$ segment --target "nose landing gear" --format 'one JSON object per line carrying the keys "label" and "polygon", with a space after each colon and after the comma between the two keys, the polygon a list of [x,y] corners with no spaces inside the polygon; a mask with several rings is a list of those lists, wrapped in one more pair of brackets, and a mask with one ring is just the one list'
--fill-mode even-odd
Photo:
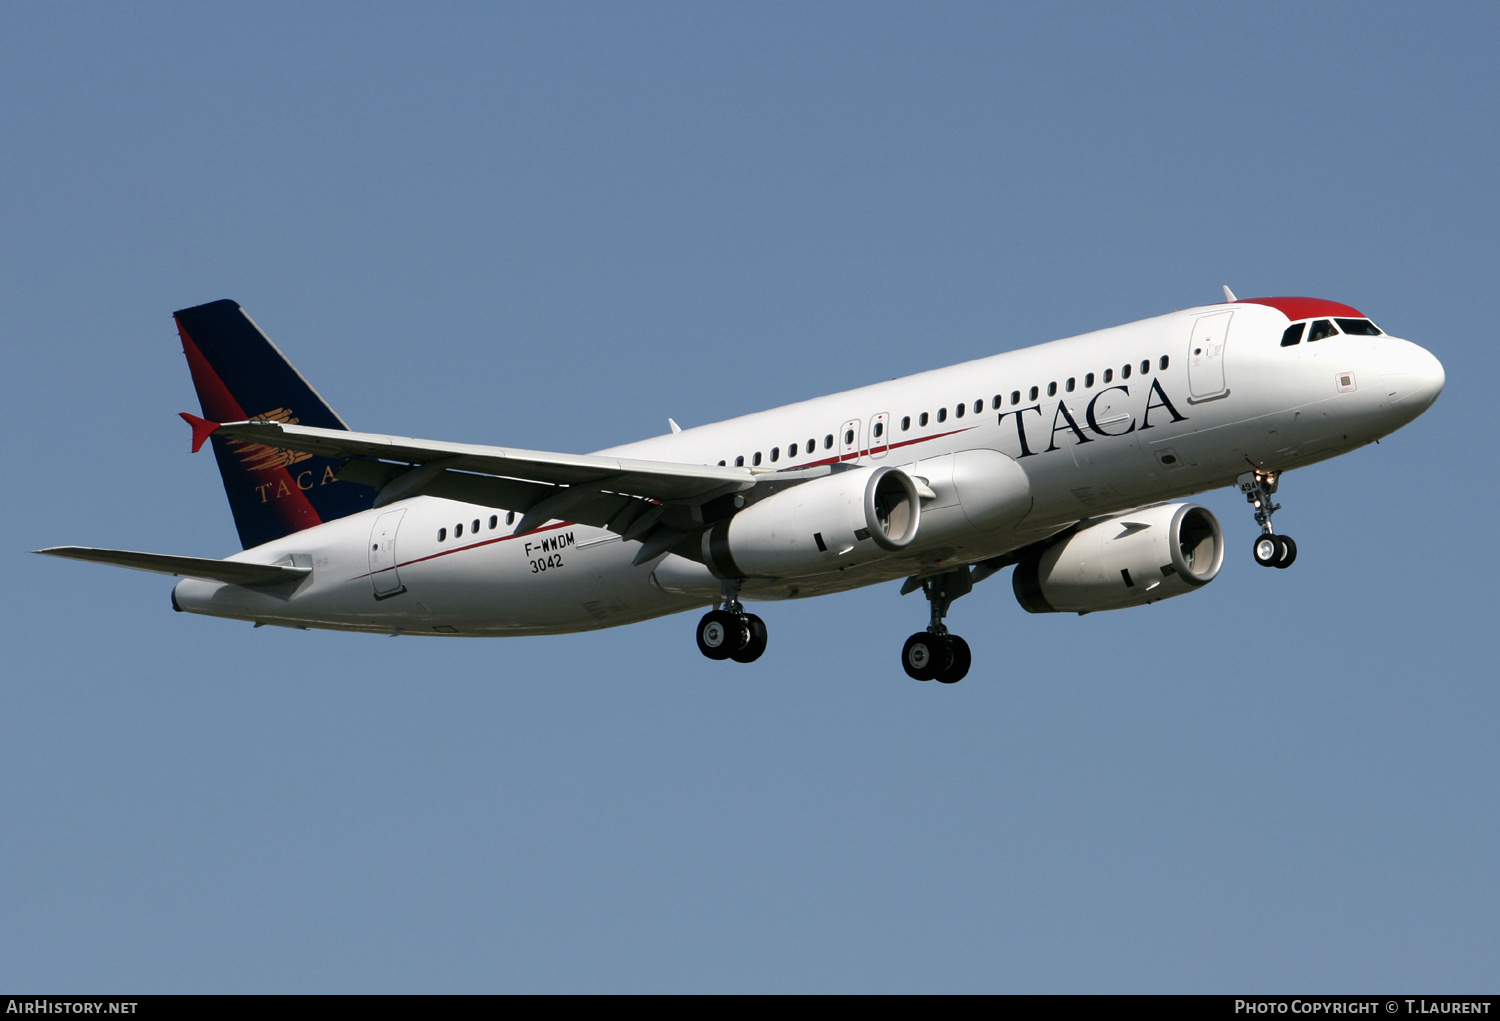
{"label": "nose landing gear", "polygon": [[1256,564],[1266,567],[1287,568],[1296,560],[1297,544],[1288,536],[1275,534],[1272,519],[1274,512],[1282,508],[1271,499],[1277,490],[1280,472],[1256,470],[1241,475],[1236,482],[1254,509],[1254,517],[1263,533],[1254,540],[1253,553]]}
{"label": "nose landing gear", "polygon": [[949,633],[943,621],[953,600],[967,593],[973,587],[970,572],[965,568],[922,580],[921,586],[931,606],[931,623],[926,631],[914,634],[906,641],[902,651],[902,665],[908,676],[920,681],[936,680],[946,684],[956,683],[964,678],[970,669],[972,658],[968,643],[959,636]]}
{"label": "nose landing gear", "polygon": [[764,653],[768,642],[768,633],[764,622],[756,615],[745,612],[738,598],[741,581],[724,582],[720,607],[710,611],[698,623],[696,637],[699,649],[706,657],[715,660],[732,660],[743,663],[753,662]]}

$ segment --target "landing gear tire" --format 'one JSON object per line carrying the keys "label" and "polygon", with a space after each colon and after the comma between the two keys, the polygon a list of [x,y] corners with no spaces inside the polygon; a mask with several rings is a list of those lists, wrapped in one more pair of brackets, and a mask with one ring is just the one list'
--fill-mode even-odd
{"label": "landing gear tire", "polygon": [[1283,569],[1292,565],[1297,555],[1297,547],[1295,541],[1284,535],[1264,534],[1256,538],[1254,545],[1254,558],[1259,565],[1265,567],[1274,567]]}
{"label": "landing gear tire", "polygon": [[902,665],[909,677],[919,681],[928,681],[938,677],[940,672],[948,666],[951,658],[950,648],[943,637],[929,632],[920,632],[908,637],[902,651]]}
{"label": "landing gear tire", "polygon": [[1271,534],[1263,534],[1255,539],[1253,550],[1254,559],[1257,564],[1264,567],[1270,567],[1277,566],[1279,561],[1283,558],[1285,548],[1282,541],[1282,537]]}
{"label": "landing gear tire", "polygon": [[700,619],[696,634],[697,644],[703,655],[712,660],[726,660],[750,644],[751,634],[745,616],[722,610],[712,610]]}
{"label": "landing gear tire", "polygon": [[936,674],[935,679],[941,683],[952,684],[959,682],[966,676],[970,668],[972,660],[971,652],[967,642],[957,635],[950,634],[944,636],[948,650],[948,665]]}
{"label": "landing gear tire", "polygon": [[1259,469],[1240,475],[1237,481],[1239,487],[1253,507],[1255,520],[1263,532],[1254,540],[1254,560],[1263,567],[1285,568],[1291,566],[1297,555],[1297,544],[1288,536],[1274,534],[1272,516],[1281,506],[1271,501],[1279,485],[1280,471]]}
{"label": "landing gear tire", "polygon": [[1297,547],[1295,542],[1290,536],[1277,536],[1280,541],[1281,550],[1280,555],[1274,566],[1281,569],[1287,568],[1295,561],[1297,554]]}
{"label": "landing gear tire", "polygon": [[759,658],[766,649],[768,641],[768,630],[761,618],[753,614],[739,614],[739,618],[747,632],[747,641],[743,646],[729,654],[729,658],[740,663],[749,663]]}

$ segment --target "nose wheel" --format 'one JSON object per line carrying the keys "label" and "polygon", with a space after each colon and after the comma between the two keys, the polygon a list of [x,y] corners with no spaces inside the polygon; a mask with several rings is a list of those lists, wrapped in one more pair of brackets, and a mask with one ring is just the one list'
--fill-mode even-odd
{"label": "nose wheel", "polygon": [[722,607],[710,611],[701,618],[697,626],[696,637],[698,648],[703,655],[712,660],[731,660],[743,663],[753,662],[763,654],[768,644],[768,632],[763,620],[755,614],[746,613],[738,599],[739,582],[726,583]]}
{"label": "nose wheel", "polygon": [[1264,567],[1287,568],[1296,560],[1297,544],[1289,536],[1275,534],[1273,524],[1273,514],[1282,507],[1271,500],[1278,487],[1280,471],[1256,471],[1241,475],[1237,481],[1240,489],[1254,509],[1254,517],[1263,533],[1254,540],[1253,555],[1256,563]]}
{"label": "nose wheel", "polygon": [[1257,564],[1266,567],[1287,568],[1295,560],[1297,552],[1296,542],[1288,536],[1271,534],[1263,534],[1254,540],[1253,555]]}
{"label": "nose wheel", "polygon": [[943,621],[953,600],[968,592],[973,586],[968,568],[921,580],[922,587],[931,607],[931,622],[927,630],[911,635],[902,648],[902,665],[908,676],[919,681],[935,680],[945,684],[957,683],[967,675],[972,662],[971,652],[967,642],[959,636],[949,633]]}

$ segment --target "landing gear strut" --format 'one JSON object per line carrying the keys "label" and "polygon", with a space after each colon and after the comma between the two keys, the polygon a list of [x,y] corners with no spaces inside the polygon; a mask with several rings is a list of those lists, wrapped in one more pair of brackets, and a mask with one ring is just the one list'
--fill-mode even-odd
{"label": "landing gear strut", "polygon": [[719,605],[704,616],[698,623],[696,636],[699,649],[707,657],[714,660],[732,659],[737,662],[748,663],[758,659],[767,648],[768,634],[764,622],[757,615],[746,613],[738,597],[742,580],[724,581]]}
{"label": "landing gear strut", "polygon": [[922,589],[930,604],[932,621],[926,631],[913,634],[906,642],[902,651],[902,665],[909,677],[921,681],[935,680],[947,684],[957,683],[965,677],[971,665],[971,653],[968,644],[959,636],[949,633],[943,621],[953,600],[967,593],[973,586],[968,568],[964,568],[922,580]]}
{"label": "landing gear strut", "polygon": [[1287,568],[1296,560],[1297,544],[1288,536],[1275,534],[1272,519],[1274,512],[1282,508],[1271,499],[1277,490],[1280,472],[1256,470],[1241,475],[1237,481],[1240,489],[1254,508],[1254,517],[1262,532],[1255,540],[1252,553],[1257,564],[1266,567]]}

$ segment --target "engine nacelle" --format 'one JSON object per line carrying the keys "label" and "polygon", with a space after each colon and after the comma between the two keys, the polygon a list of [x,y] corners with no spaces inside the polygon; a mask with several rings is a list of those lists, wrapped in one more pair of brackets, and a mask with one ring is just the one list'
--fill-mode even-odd
{"label": "engine nacelle", "polygon": [[722,578],[758,577],[793,578],[823,573],[881,558],[910,544],[917,537],[921,508],[920,493],[913,478],[901,469],[883,466],[840,472],[791,487],[753,504],[709,529],[702,538],[702,558],[715,575]]}
{"label": "engine nacelle", "polygon": [[1016,565],[1012,584],[1018,601],[1028,612],[1091,612],[1146,604],[1190,592],[1212,581],[1222,565],[1224,548],[1222,529],[1213,514],[1201,505],[1167,504],[1115,516],[1084,528]]}

